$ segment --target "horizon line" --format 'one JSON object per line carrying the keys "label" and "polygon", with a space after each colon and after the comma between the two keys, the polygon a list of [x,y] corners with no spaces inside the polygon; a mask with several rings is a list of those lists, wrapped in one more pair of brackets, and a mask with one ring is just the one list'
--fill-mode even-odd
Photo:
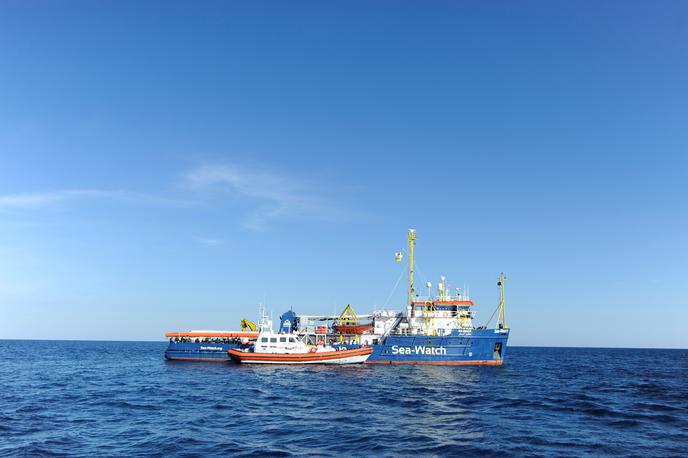
{"label": "horizon line", "polygon": [[[688,350],[688,347],[626,347],[620,346],[616,347],[612,346],[567,346],[551,345],[547,346],[543,345],[508,345],[507,348],[512,348],[516,347],[523,348],[560,348],[564,349],[568,348],[575,349],[607,349],[650,350]],[[39,339],[17,338],[0,338],[0,341],[25,341],[54,342],[116,342],[139,343],[160,343],[169,342],[169,339],[155,340],[122,340],[100,339]]]}

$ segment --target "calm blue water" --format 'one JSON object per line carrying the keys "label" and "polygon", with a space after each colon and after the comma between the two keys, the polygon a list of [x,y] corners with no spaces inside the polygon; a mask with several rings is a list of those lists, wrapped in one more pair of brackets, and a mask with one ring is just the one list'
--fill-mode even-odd
{"label": "calm blue water", "polygon": [[688,456],[688,350],[509,348],[507,365],[501,368],[408,366],[290,367],[237,366],[232,364],[167,362],[163,359],[164,343],[31,341],[0,341],[0,455],[220,455],[235,454],[244,456],[317,454],[322,455],[559,455]]}

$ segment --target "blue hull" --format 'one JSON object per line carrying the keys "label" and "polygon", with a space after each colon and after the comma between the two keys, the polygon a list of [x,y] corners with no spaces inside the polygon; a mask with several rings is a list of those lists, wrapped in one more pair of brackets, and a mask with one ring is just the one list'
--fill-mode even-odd
{"label": "blue hull", "polygon": [[201,343],[189,342],[170,342],[168,347],[165,352],[165,358],[169,360],[207,361],[220,362],[231,361],[228,352],[231,349],[243,346],[237,343],[211,343],[205,342]]}
{"label": "blue hull", "polygon": [[373,346],[373,353],[365,363],[390,364],[421,364],[444,365],[502,365],[504,360],[509,332],[509,329],[477,329],[470,332],[462,333],[455,331],[451,334],[446,336],[394,335],[388,336],[384,343]]}

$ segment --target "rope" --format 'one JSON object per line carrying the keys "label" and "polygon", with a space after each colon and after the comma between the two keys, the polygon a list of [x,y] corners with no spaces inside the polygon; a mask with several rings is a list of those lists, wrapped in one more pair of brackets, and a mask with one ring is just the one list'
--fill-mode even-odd
{"label": "rope", "polygon": [[[418,279],[421,283],[425,284],[429,281],[429,277],[427,277],[419,266],[418,262],[414,262],[414,270]],[[404,254],[404,255],[408,256],[408,254],[405,249],[401,249]],[[415,288],[416,292],[419,288]],[[403,274],[406,271],[402,271]]]}
{"label": "rope", "polygon": [[405,269],[402,269],[400,274],[396,282],[383,306],[383,310],[388,305],[389,301],[396,290],[405,272]]}
{"label": "rope", "polygon": [[486,328],[492,320],[492,319],[500,308],[499,304],[491,316],[487,321],[484,326]]}
{"label": "rope", "polygon": [[420,268],[418,264],[419,263],[415,263],[414,270],[416,270],[419,277],[420,277],[421,283],[423,283],[425,284],[429,281],[428,278]]}

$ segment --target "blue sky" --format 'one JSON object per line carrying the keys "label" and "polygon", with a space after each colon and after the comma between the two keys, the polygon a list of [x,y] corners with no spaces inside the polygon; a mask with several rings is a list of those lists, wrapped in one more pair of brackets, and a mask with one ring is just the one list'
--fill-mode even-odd
{"label": "blue sky", "polygon": [[403,284],[387,299],[401,271],[392,254],[405,246],[407,228],[417,228],[420,283],[446,275],[454,286],[470,285],[482,323],[497,305],[496,279],[500,271],[507,273],[507,312],[514,345],[688,347],[688,204],[688,5],[684,2],[436,2],[421,6],[415,2],[56,2],[4,1],[0,11],[0,338],[159,339],[165,331],[195,328],[236,328],[241,317],[254,318],[259,301],[278,314],[290,306],[302,313],[339,312],[348,302],[361,312],[384,306],[402,308],[406,297]]}

